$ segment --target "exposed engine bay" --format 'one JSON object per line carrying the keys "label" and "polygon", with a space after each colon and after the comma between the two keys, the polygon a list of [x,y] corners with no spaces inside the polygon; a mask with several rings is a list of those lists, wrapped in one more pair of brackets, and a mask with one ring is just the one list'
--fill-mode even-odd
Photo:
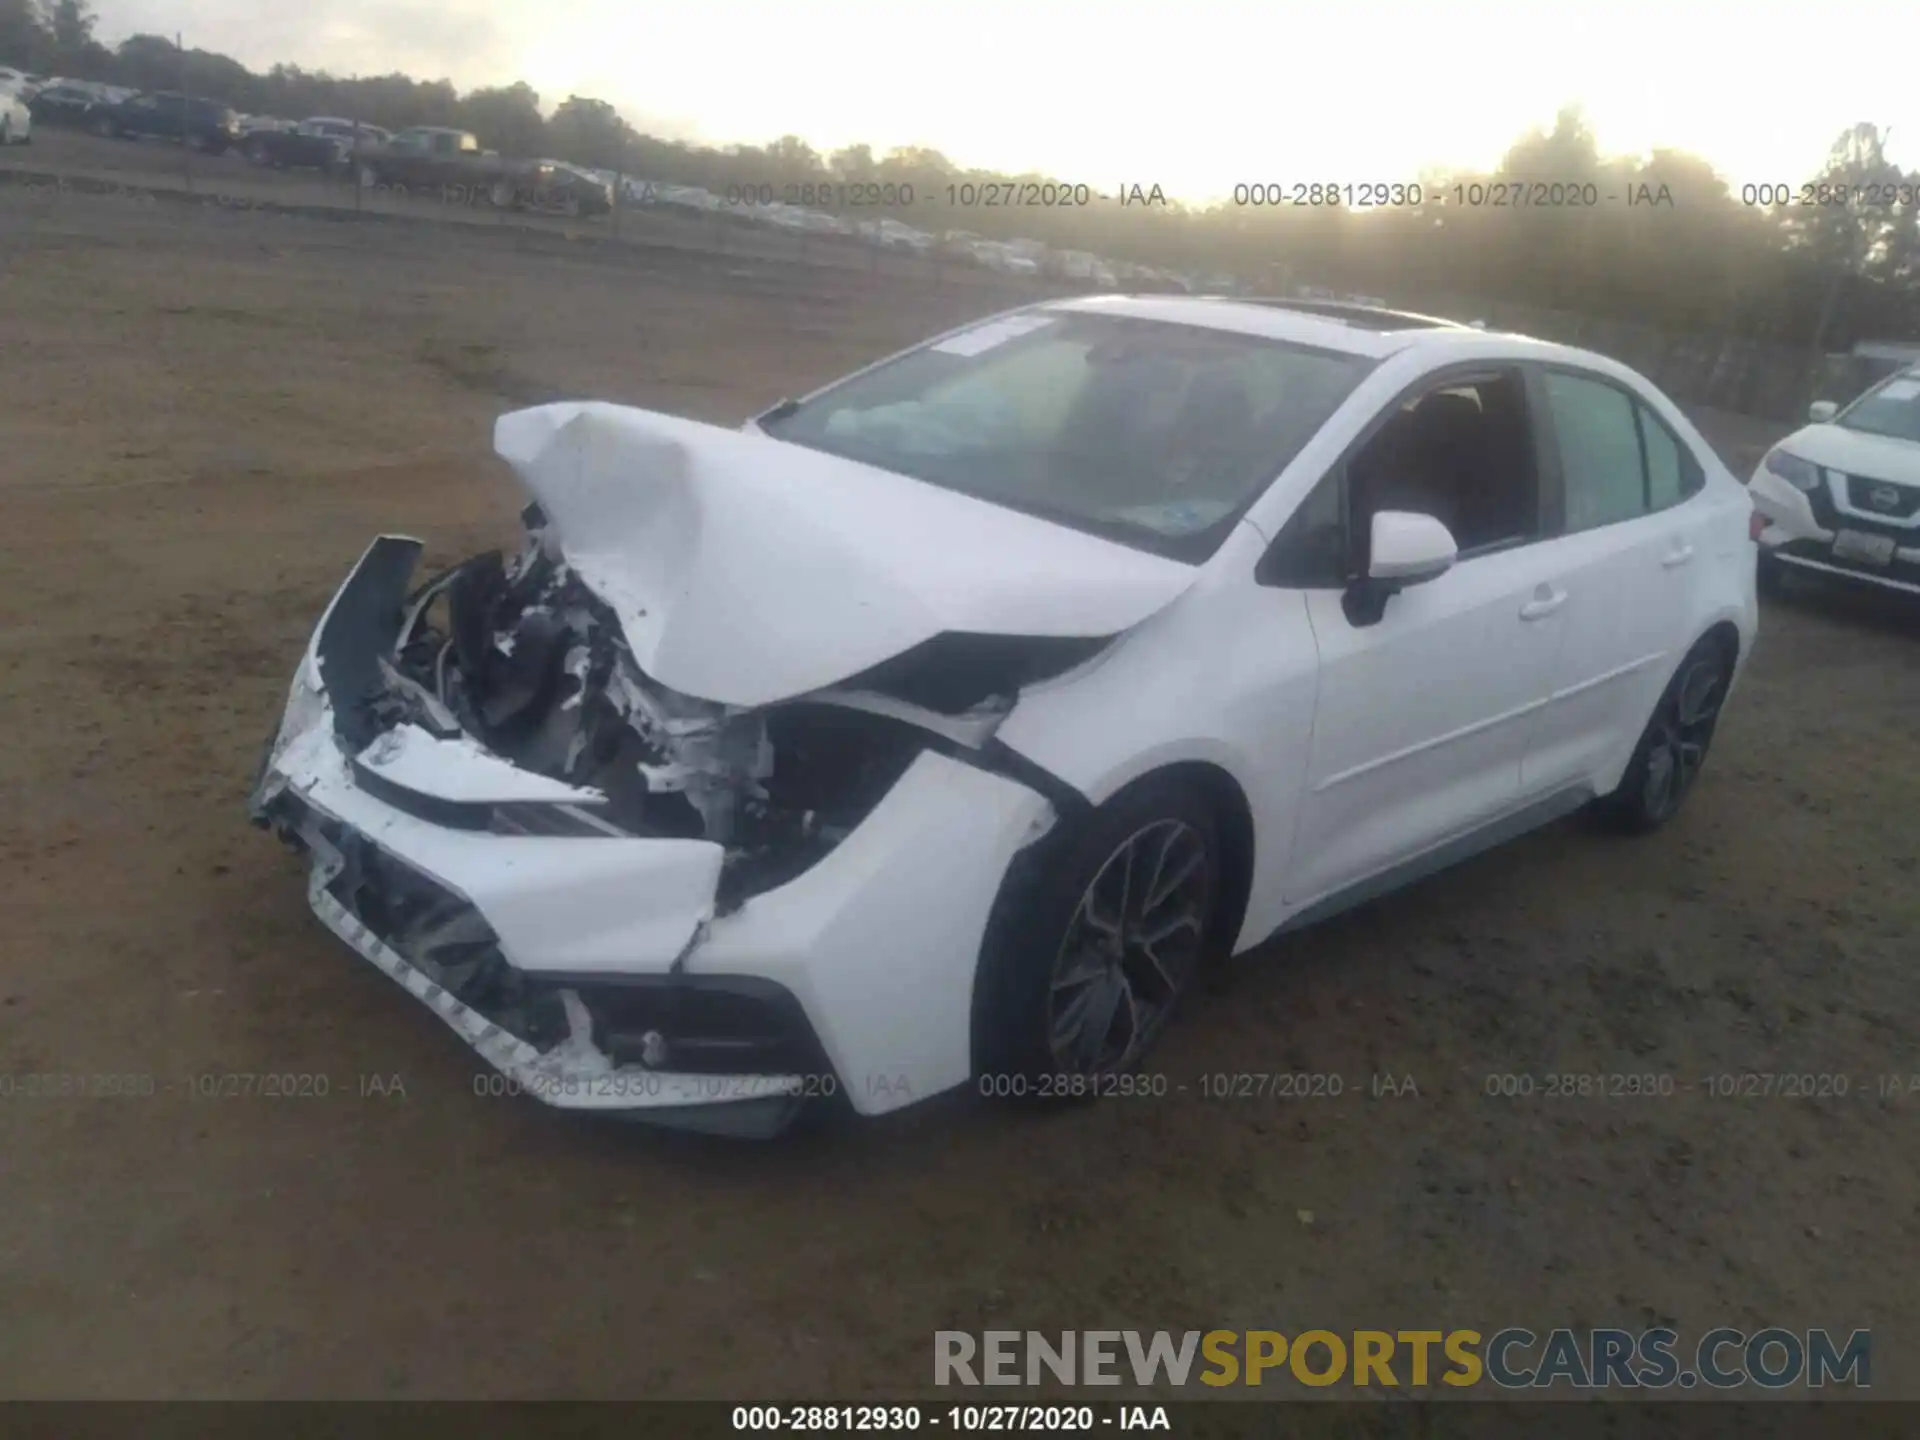
{"label": "exposed engine bay", "polygon": [[721,913],[806,871],[851,832],[930,745],[952,753],[978,752],[1010,711],[1021,686],[1072,667],[1104,647],[1103,640],[945,634],[839,686],[760,707],[730,706],[677,693],[642,672],[611,608],[572,571],[536,503],[523,512],[528,542],[514,559],[486,551],[428,580],[409,596],[390,664],[384,667],[386,721],[411,721],[442,737],[464,735],[523,769],[605,794],[598,807],[496,806],[494,827],[522,833],[640,836],[710,840],[726,851],[716,905]]}

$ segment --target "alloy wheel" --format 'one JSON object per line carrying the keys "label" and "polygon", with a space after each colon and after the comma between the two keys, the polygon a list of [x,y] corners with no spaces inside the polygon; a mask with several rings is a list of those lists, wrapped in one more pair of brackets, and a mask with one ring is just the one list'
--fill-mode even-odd
{"label": "alloy wheel", "polygon": [[1053,1061],[1062,1073],[1101,1074],[1123,1071],[1146,1051],[1197,967],[1205,939],[1213,879],[1206,841],[1198,830],[1181,820],[1163,819],[1139,829],[1112,852],[1081,896],[1054,961],[1048,1005],[1048,1038]]}
{"label": "alloy wheel", "polygon": [[1641,800],[1649,819],[1664,820],[1678,808],[1701,769],[1725,693],[1726,669],[1718,656],[1706,655],[1693,660],[1678,678],[1653,719]]}

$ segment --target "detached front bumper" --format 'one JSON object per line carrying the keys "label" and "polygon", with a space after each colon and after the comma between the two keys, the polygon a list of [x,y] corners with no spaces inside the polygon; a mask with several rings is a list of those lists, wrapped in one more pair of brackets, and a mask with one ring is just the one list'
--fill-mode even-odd
{"label": "detached front bumper", "polygon": [[621,1113],[676,1126],[742,1134],[774,1133],[810,1099],[843,1098],[857,1113],[880,1113],[964,1082],[971,1073],[971,990],[984,925],[1011,858],[1050,824],[1051,804],[1017,781],[928,749],[849,836],[804,874],[720,916],[714,899],[725,852],[714,842],[600,833],[576,821],[592,814],[599,796],[519,769],[471,741],[377,726],[368,718],[420,544],[387,536],[371,545],[317,627],[252,796],[253,815],[310,856],[309,903],[327,927],[434,1011],[512,1086],[560,1108]]}

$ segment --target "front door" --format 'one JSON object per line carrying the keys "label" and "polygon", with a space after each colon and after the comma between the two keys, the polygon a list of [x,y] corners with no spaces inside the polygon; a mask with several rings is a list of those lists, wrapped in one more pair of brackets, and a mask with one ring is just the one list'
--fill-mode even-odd
{"label": "front door", "polygon": [[[1411,395],[1344,466],[1350,534],[1364,538],[1378,509],[1415,511],[1439,517],[1454,533],[1461,556],[1447,573],[1393,595],[1376,624],[1355,623],[1337,589],[1313,589],[1307,602],[1319,652],[1319,683],[1307,774],[1286,893],[1292,905],[1308,904],[1416,857],[1515,808],[1529,735],[1550,690],[1564,634],[1565,577],[1551,507],[1542,503],[1540,456],[1520,371],[1507,366],[1485,374],[1449,377]],[[1350,561],[1355,574],[1365,570],[1363,553]]]}

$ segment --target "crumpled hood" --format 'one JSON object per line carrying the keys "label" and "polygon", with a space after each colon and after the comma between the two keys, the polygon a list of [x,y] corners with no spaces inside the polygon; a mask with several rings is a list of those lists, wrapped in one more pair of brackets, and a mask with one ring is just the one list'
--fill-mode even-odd
{"label": "crumpled hood", "polygon": [[1908,484],[1920,484],[1920,443],[1857,431],[1833,424],[1814,424],[1801,429],[1779,443],[1780,448],[1818,465],[1846,473]]}
{"label": "crumpled hood", "polygon": [[946,631],[1060,637],[1116,635],[1167,605],[1194,583],[1197,569],[886,471],[750,433],[603,402],[548,404],[505,414],[496,422],[495,445],[540,505],[573,572],[615,612],[638,664],[656,681],[685,694],[736,706],[760,705],[831,685]]}

